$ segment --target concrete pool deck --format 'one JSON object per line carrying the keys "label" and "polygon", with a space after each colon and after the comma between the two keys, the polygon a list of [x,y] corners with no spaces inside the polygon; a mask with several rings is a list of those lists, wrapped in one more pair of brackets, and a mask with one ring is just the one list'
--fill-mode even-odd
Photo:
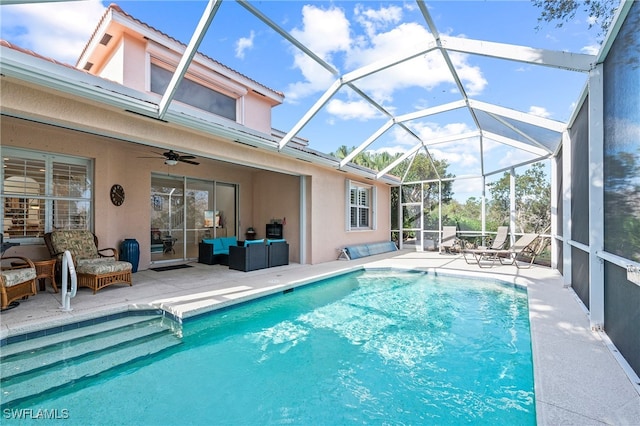
{"label": "concrete pool deck", "polygon": [[292,265],[244,273],[219,265],[190,264],[192,268],[158,272],[150,270],[140,271],[133,275],[133,287],[116,285],[103,289],[94,296],[88,288],[80,289],[71,303],[73,310],[67,313],[60,310],[60,293],[54,294],[48,283],[46,291],[21,302],[19,307],[0,313],[0,338],[5,339],[9,337],[135,309],[161,308],[181,319],[268,294],[276,293],[312,281],[363,267],[372,268],[389,267],[494,278],[527,287],[528,293],[533,351],[537,420],[539,425],[640,425],[640,383],[634,383],[625,371],[625,367],[618,362],[607,338],[590,329],[588,315],[571,289],[564,288],[562,278],[557,271],[542,267],[522,269],[507,265],[484,269],[467,264],[461,256],[404,250],[399,252],[348,261],[337,261],[314,265]]}

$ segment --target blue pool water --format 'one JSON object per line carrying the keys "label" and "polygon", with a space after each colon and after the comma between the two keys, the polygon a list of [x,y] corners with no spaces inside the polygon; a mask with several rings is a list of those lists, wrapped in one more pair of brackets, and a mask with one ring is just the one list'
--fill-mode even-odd
{"label": "blue pool water", "polygon": [[[179,424],[263,425],[268,424],[323,425],[344,424],[536,424],[530,335],[526,291],[496,282],[392,270],[356,272],[185,322],[179,332],[180,343],[156,354],[29,398],[3,410],[3,424],[9,424],[7,410],[31,410],[30,416],[42,409],[59,416],[50,422],[64,424],[154,425]],[[38,418],[36,424],[49,423]]]}

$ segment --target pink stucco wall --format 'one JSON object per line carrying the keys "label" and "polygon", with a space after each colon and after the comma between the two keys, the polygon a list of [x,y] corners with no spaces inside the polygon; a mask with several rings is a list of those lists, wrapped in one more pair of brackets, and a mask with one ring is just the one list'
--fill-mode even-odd
{"label": "pink stucco wall", "polygon": [[[370,182],[378,187],[377,230],[345,232],[345,179],[359,179],[342,172],[283,156],[278,153],[252,148],[207,134],[84,101],[77,100],[3,79],[0,86],[3,96],[3,109],[5,113],[76,129],[72,130],[6,117],[2,117],[1,145],[75,155],[95,160],[94,192],[95,231],[104,245],[117,246],[124,237],[137,238],[141,244],[141,270],[149,263],[149,206],[151,172],[161,172],[239,184],[240,188],[240,221],[244,232],[249,225],[261,230],[271,218],[286,218],[285,237],[292,243],[291,262],[299,262],[300,245],[300,176],[307,176],[306,227],[302,232],[307,236],[306,263],[319,263],[336,259],[340,247],[355,243],[388,240],[390,235],[389,214],[389,190],[388,185]],[[142,144],[186,151],[198,155],[201,165],[196,167],[184,164],[169,168],[161,160],[137,158],[162,148],[151,148]],[[113,183],[121,183],[125,188],[128,197],[122,206],[116,207],[110,203],[108,193]],[[38,250],[38,247],[21,247],[20,250]]]}

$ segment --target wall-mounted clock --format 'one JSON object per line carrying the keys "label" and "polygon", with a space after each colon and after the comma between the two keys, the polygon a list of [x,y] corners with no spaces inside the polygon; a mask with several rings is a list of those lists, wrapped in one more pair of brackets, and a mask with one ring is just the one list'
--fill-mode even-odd
{"label": "wall-mounted clock", "polygon": [[125,194],[124,190],[122,186],[118,184],[114,184],[111,188],[110,193],[110,198],[112,202],[115,206],[119,206],[122,205],[125,199]]}

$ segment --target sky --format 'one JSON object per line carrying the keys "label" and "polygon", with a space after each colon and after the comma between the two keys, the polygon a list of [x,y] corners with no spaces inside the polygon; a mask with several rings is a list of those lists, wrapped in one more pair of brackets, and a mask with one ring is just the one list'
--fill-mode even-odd
{"label": "sky", "polygon": [[[429,37],[428,26],[414,1],[281,1],[263,0],[250,3],[343,74],[410,49]],[[272,111],[272,127],[286,132],[296,124],[336,78],[235,2],[224,0],[200,47],[201,52],[270,88],[285,93],[285,102]],[[578,53],[598,54],[598,29],[589,27],[590,17],[578,13],[574,20],[558,28],[554,23],[538,23],[540,11],[528,1],[427,1],[427,6],[440,34],[472,39]],[[561,121],[569,119],[586,81],[585,74],[472,55],[457,53],[451,59],[470,98]],[[9,5],[0,6],[1,38],[45,56],[74,65],[109,2],[86,1]],[[393,114],[399,115],[461,99],[461,95],[439,53],[433,52],[355,82],[357,87]],[[299,136],[309,140],[309,147],[324,152],[335,152],[340,145],[357,146],[389,120],[351,89],[344,87],[300,131]],[[128,14],[184,43],[188,43],[206,5],[204,1],[119,1],[118,5]],[[431,155],[449,161],[449,171],[457,176],[478,175],[481,169],[478,140],[464,140],[431,147]],[[474,122],[466,110],[457,110],[411,122],[411,130],[425,140],[476,130]],[[526,161],[530,154],[485,140],[484,170],[499,170],[506,165]],[[395,125],[368,148],[373,151],[406,152],[417,141]],[[476,191],[480,181],[458,181],[454,190],[457,194]]]}

